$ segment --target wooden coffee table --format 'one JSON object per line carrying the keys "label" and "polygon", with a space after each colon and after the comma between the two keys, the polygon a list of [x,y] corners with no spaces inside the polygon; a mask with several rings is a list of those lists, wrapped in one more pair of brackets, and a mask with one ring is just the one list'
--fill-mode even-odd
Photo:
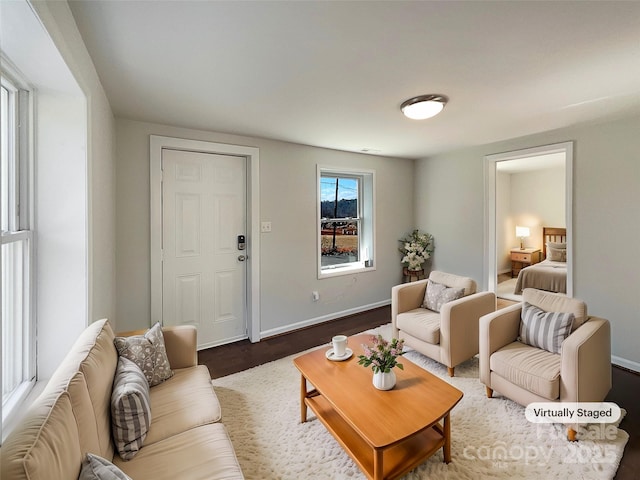
{"label": "wooden coffee table", "polygon": [[400,360],[405,370],[394,369],[397,379],[396,387],[389,391],[379,391],[372,384],[372,369],[358,365],[358,355],[363,353],[361,344],[371,344],[371,335],[363,334],[348,338],[348,346],[354,353],[350,359],[342,362],[329,361],[324,355],[330,346],[309,352],[294,359],[294,364],[301,373],[301,422],[307,421],[307,406],[311,409],[369,479],[377,480],[398,478],[418,466],[442,447],[445,463],[451,462],[451,438],[450,411],[464,397],[461,391],[404,358]]}

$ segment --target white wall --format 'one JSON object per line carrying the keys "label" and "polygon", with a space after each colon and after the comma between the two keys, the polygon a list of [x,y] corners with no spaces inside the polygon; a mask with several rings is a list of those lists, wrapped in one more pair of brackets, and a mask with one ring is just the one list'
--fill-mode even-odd
{"label": "white wall", "polygon": [[[272,222],[272,232],[261,236],[261,287],[260,296],[261,334],[266,336],[339,316],[353,311],[389,303],[391,287],[402,280],[398,240],[413,228],[413,161],[343,152],[281,142],[173,127],[122,119],[116,120],[117,156],[117,329],[124,330],[148,327],[150,322],[149,157],[149,135],[153,134],[255,147],[260,148],[260,202],[261,220]],[[316,164],[342,167],[372,169],[376,171],[377,203],[376,271],[326,279],[317,280],[316,235]],[[320,301],[314,303],[310,293],[316,289],[320,294]]]}
{"label": "white wall", "polygon": [[87,245],[88,318],[85,318],[85,325],[101,318],[115,319],[115,284],[116,280],[115,241],[116,214],[115,203],[115,120],[105,93],[67,2],[35,1],[31,0],[33,7],[86,98],[86,104],[84,114],[86,125],[84,135],[86,164],[86,187],[82,197],[87,206],[87,229],[85,233]]}
{"label": "white wall", "polygon": [[510,215],[514,225],[511,234],[512,246],[519,245],[519,239],[515,235],[515,225],[521,225],[530,227],[530,237],[524,239],[525,248],[538,248],[542,250],[542,227],[565,227],[565,167],[518,173],[511,174],[511,202]]}
{"label": "white wall", "polygon": [[113,317],[115,310],[115,230],[114,119],[93,65],[66,2],[31,2],[3,2],[3,49],[36,89],[35,159],[36,249],[36,312],[38,335],[37,367],[39,380],[48,378],[60,362],[79,333],[92,321],[103,316]]}
{"label": "white wall", "polygon": [[640,237],[640,218],[636,210],[640,202],[640,116],[597,124],[561,129],[512,140],[452,152],[419,161],[416,170],[416,212],[418,225],[430,231],[437,238],[434,267],[451,272],[468,274],[485,284],[483,260],[483,159],[486,155],[568,141],[575,141],[573,176],[574,296],[587,302],[589,314],[608,318],[612,325],[612,353],[618,363],[640,370],[640,355],[635,342],[640,336],[640,296],[637,289],[640,284],[640,256],[630,254],[629,243]]}

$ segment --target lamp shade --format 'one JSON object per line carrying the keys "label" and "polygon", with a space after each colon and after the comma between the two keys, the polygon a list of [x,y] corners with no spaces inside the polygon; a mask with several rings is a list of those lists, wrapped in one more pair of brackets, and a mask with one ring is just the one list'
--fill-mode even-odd
{"label": "lamp shade", "polygon": [[439,95],[423,95],[416,97],[414,97],[402,103],[401,108],[404,115],[410,119],[419,120],[430,118],[441,112],[448,101],[446,96],[437,94]]}
{"label": "lamp shade", "polygon": [[516,227],[516,237],[529,237],[530,235],[530,231],[529,227],[517,226]]}

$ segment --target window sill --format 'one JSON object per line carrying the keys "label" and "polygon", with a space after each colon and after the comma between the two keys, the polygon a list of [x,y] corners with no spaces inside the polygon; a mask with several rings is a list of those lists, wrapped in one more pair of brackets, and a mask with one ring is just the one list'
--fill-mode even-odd
{"label": "window sill", "polygon": [[19,424],[33,402],[42,392],[47,383],[46,381],[31,381],[29,382],[24,382],[22,391],[16,395],[15,402],[13,398],[2,407],[2,443],[13,429]]}
{"label": "window sill", "polygon": [[318,276],[318,279],[322,279],[340,276],[355,274],[359,273],[363,273],[376,270],[375,266],[366,267],[361,263],[342,267],[337,267],[325,269],[321,270]]}

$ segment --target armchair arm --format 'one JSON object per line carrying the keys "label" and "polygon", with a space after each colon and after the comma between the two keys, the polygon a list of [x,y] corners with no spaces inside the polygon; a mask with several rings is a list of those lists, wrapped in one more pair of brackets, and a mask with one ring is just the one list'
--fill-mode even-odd
{"label": "armchair arm", "polygon": [[567,402],[602,402],[611,388],[611,353],[610,324],[608,320],[591,316],[587,321],[567,337],[562,345],[561,357],[560,390],[560,400]]}
{"label": "armchair arm", "polygon": [[428,279],[418,281],[394,286],[392,290],[391,315],[393,331],[393,336],[397,338],[398,334],[396,322],[397,315],[420,307],[423,302],[426,290]]}
{"label": "armchair arm", "polygon": [[479,359],[480,381],[490,387],[490,356],[499,349],[515,341],[519,334],[519,329],[522,305],[519,303],[486,315],[480,318],[479,325]]}
{"label": "armchair arm", "polygon": [[494,292],[479,292],[444,304],[441,309],[440,339],[441,353],[441,361],[451,368],[472,357],[478,353],[479,318],[496,310],[496,298]]}

